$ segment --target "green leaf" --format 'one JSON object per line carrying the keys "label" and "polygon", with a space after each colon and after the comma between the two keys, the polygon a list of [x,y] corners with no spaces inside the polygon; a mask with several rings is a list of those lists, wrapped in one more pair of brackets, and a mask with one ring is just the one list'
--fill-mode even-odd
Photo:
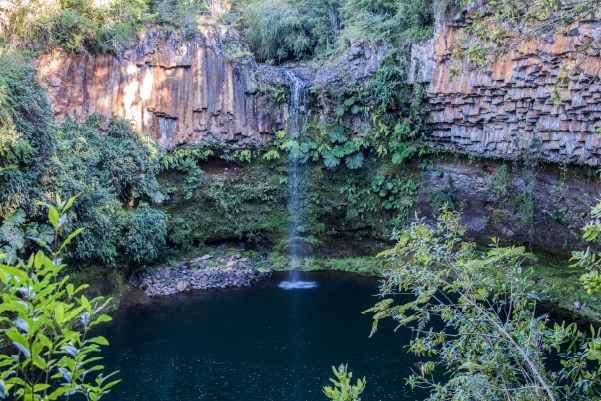
{"label": "green leaf", "polygon": [[24,358],[30,358],[31,356],[31,354],[29,350],[24,346],[20,343],[16,342],[13,341],[13,345],[26,357]]}
{"label": "green leaf", "polygon": [[392,163],[395,164],[399,164],[403,162],[404,161],[404,157],[401,154],[397,152],[398,153],[394,153],[392,157]]}
{"label": "green leaf", "polygon": [[345,107],[342,105],[340,105],[335,108],[335,114],[339,117],[343,116],[345,112]]}
{"label": "green leaf", "polygon": [[33,234],[32,232],[32,236],[46,243],[49,243],[53,241],[54,237],[54,230],[48,225],[46,224],[42,224],[37,227],[37,233]]}
{"label": "green leaf", "polygon": [[332,168],[338,166],[340,162],[340,159],[333,155],[332,152],[333,151],[329,151],[324,154],[324,163],[326,167]]}
{"label": "green leaf", "polygon": [[106,315],[99,315],[91,324],[90,322],[90,327],[94,326],[94,325],[102,323],[111,321],[112,319],[112,318]]}
{"label": "green leaf", "polygon": [[341,158],[345,156],[346,154],[346,153],[343,147],[339,146],[335,146],[331,151],[332,155],[338,158]]}
{"label": "green leaf", "polygon": [[350,97],[344,101],[344,106],[349,107],[354,104],[356,100],[355,97]]}
{"label": "green leaf", "polygon": [[85,296],[86,295],[82,295],[80,299],[81,305],[85,308],[86,312],[87,310],[90,314],[92,309],[91,305]]}
{"label": "green leaf", "polygon": [[9,216],[4,220],[4,224],[7,225],[19,226],[24,223],[25,223],[26,217],[25,213],[22,209],[18,209],[17,211]]}
{"label": "green leaf", "polygon": [[26,272],[16,267],[9,266],[5,265],[0,265],[0,272],[5,275],[11,275],[16,277],[20,280],[22,281],[26,281],[28,277]]}
{"label": "green leaf", "polygon": [[102,336],[98,336],[91,339],[87,340],[87,342],[105,346],[108,346],[109,344],[108,340],[104,337]]}
{"label": "green leaf", "polygon": [[76,230],[69,235],[62,244],[59,250],[59,252],[63,250],[63,248],[69,244],[72,240],[84,230],[84,228],[80,228]]}
{"label": "green leaf", "polygon": [[362,167],[363,165],[364,160],[364,156],[363,152],[356,152],[356,153],[345,157],[345,162],[347,167],[351,169],[357,169]]}
{"label": "green leaf", "polygon": [[62,305],[58,305],[55,309],[55,314],[54,314],[56,322],[61,325],[64,321],[64,309]]}
{"label": "green leaf", "polygon": [[264,159],[268,160],[272,160],[280,158],[280,156],[279,152],[276,151],[278,150],[273,149],[264,154],[263,157]]}
{"label": "green leaf", "polygon": [[346,135],[344,127],[340,126],[336,126],[331,130],[328,133],[329,138],[332,143],[336,143],[337,142],[342,144],[348,140],[348,136]]}
{"label": "green leaf", "polygon": [[39,384],[35,384],[34,389],[33,389],[35,393],[42,391],[50,387],[50,385],[49,384],[37,383]]}
{"label": "green leaf", "polygon": [[106,385],[102,387],[102,391],[104,392],[106,391],[117,384],[121,382],[121,380],[116,380],[111,382],[110,382],[106,384]]}
{"label": "green leaf", "polygon": [[82,193],[83,192],[79,192],[79,193],[72,197],[67,201],[65,206],[62,209],[62,213],[64,213],[71,207],[74,202]]}
{"label": "green leaf", "polygon": [[56,229],[58,228],[59,220],[59,214],[57,210],[54,206],[50,205],[48,207],[48,218],[53,227]]}

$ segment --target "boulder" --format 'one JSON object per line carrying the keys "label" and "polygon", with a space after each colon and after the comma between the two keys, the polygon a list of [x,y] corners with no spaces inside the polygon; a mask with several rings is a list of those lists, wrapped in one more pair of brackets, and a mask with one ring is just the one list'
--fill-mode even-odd
{"label": "boulder", "polygon": [[177,282],[176,287],[177,292],[182,292],[186,290],[190,285],[191,284],[187,281],[182,280]]}
{"label": "boulder", "polygon": [[207,254],[200,257],[196,258],[195,258],[191,260],[190,261],[191,264],[199,264],[212,258],[213,258],[213,255],[209,254]]}

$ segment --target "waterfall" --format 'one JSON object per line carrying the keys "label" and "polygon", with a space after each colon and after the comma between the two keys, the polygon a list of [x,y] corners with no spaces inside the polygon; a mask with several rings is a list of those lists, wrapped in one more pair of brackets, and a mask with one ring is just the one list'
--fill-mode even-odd
{"label": "waterfall", "polygon": [[[308,177],[307,163],[298,148],[292,148],[289,154],[288,184],[289,194],[287,207],[290,218],[288,233],[288,256],[291,269],[289,280],[280,284],[281,288],[291,289],[313,288],[316,283],[299,281],[299,272],[302,262],[298,240],[299,230],[302,226],[303,208],[303,193]],[[288,135],[298,143],[299,148],[302,144],[302,130],[308,120],[309,111],[308,96],[308,84],[288,70],[287,75],[290,82],[290,94]]]}
{"label": "waterfall", "polygon": [[[288,208],[290,219],[288,234],[289,258],[293,274],[292,280],[296,282],[297,276],[296,271],[300,266],[301,260],[299,256],[299,249],[298,238],[302,209],[301,188],[298,187],[303,184],[303,179],[306,178],[305,169],[305,163],[299,163],[299,159],[300,155],[298,149],[291,149],[289,156],[288,185],[289,189]],[[302,140],[301,131],[307,120],[307,99],[308,97],[306,84],[292,73],[288,70],[287,74],[290,81],[290,105],[289,136],[295,139],[300,147]]]}

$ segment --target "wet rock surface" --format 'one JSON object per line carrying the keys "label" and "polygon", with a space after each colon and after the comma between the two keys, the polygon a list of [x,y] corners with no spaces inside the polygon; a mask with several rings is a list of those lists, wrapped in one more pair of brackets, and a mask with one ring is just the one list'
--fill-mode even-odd
{"label": "wet rock surface", "polygon": [[250,260],[246,258],[240,258],[238,254],[216,258],[208,254],[185,262],[175,267],[159,267],[152,270],[143,270],[132,274],[129,281],[130,285],[138,287],[144,291],[146,295],[151,297],[169,295],[192,290],[203,290],[217,288],[242,287],[250,287],[254,281],[272,276],[270,272],[260,271],[257,265],[263,261],[262,259]]}
{"label": "wet rock surface", "polygon": [[[421,216],[426,216],[432,223],[437,212],[432,207],[432,194],[447,188],[455,208],[462,212],[461,223],[467,227],[466,235],[487,244],[492,237],[518,244],[531,245],[540,250],[559,255],[570,256],[572,251],[597,246],[582,241],[582,229],[590,219],[589,210],[596,202],[601,191],[601,183],[593,176],[587,176],[587,167],[572,170],[558,183],[558,179],[562,174],[560,168],[551,164],[544,164],[530,170],[521,166],[508,166],[507,193],[503,196],[499,193],[494,180],[498,170],[503,166],[503,161],[483,160],[472,162],[468,160],[457,159],[445,161],[437,161],[424,171],[422,188],[415,198],[415,207]],[[527,201],[532,205],[530,220],[524,210]],[[524,180],[524,174],[529,174],[527,186]],[[420,166],[413,165],[416,172]]]}

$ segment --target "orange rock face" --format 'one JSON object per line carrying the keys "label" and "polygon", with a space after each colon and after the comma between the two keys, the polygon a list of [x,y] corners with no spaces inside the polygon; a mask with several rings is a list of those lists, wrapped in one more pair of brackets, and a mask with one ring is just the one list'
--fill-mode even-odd
{"label": "orange rock face", "polygon": [[172,33],[162,32],[149,34],[122,56],[103,54],[92,57],[84,54],[72,57],[62,54],[50,54],[40,57],[37,61],[40,82],[47,88],[50,102],[59,123],[69,118],[82,122],[91,114],[98,113],[130,120],[138,131],[151,136],[166,150],[180,144],[194,145],[209,142],[228,142],[241,145],[267,142],[269,134],[281,128],[276,118],[267,113],[268,108],[257,94],[254,60],[248,60],[244,63],[228,61],[221,42],[223,38],[217,29],[209,29],[186,42]]}
{"label": "orange rock face", "polygon": [[[468,71],[451,79],[450,70],[452,64],[450,60],[451,47],[461,27],[457,26],[443,25],[434,43],[434,57],[435,67],[428,91],[428,107],[431,117],[431,125],[424,138],[434,147],[456,149],[485,156],[514,157],[529,149],[535,151],[546,160],[558,162],[566,161],[597,165],[601,163],[601,149],[597,130],[601,125],[601,59],[597,57],[586,58],[578,51],[580,46],[591,41],[599,42],[601,38],[600,12],[593,21],[581,23],[572,30],[573,36],[549,35],[528,43],[524,43],[514,50],[503,60],[480,71]],[[570,75],[567,85],[558,85],[558,76],[568,69],[574,74],[577,66],[579,73]],[[559,96],[562,104],[556,105],[553,100],[554,90]]]}

